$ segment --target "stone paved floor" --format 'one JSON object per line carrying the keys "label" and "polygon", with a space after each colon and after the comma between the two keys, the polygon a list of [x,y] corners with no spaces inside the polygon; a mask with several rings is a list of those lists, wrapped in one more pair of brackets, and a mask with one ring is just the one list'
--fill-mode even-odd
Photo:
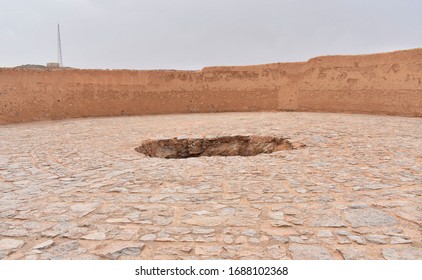
{"label": "stone paved floor", "polygon": [[[226,113],[82,119],[0,126],[0,259],[291,259],[422,259],[422,118],[310,113]],[[156,138],[219,136],[223,135],[271,135],[288,137],[291,142],[307,144],[305,148],[249,157],[206,157],[183,159],[148,158],[134,151],[143,139]]]}

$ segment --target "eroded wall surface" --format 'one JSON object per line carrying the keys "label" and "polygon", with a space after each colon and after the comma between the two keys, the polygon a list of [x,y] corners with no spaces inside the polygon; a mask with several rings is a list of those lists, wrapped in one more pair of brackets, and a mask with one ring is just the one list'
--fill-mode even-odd
{"label": "eroded wall surface", "polygon": [[0,68],[0,124],[79,117],[181,113],[241,111],[273,111],[280,110],[366,113],[375,114],[387,114],[407,116],[422,116],[422,48],[381,54],[352,56],[330,56],[313,58],[307,62],[293,63],[281,63],[252,66],[230,67],[208,67],[198,71],[154,70],[148,71],[60,69],[38,70],[6,68]]}

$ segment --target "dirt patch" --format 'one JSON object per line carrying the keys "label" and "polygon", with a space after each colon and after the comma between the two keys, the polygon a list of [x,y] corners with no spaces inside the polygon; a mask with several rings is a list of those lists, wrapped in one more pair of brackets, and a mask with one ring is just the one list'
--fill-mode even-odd
{"label": "dirt patch", "polygon": [[223,136],[225,137],[207,138],[186,138],[182,139],[176,138],[170,139],[148,140],[144,141],[139,147],[135,148],[135,150],[150,157],[171,158],[184,158],[204,156],[252,156],[263,153],[270,153],[283,150],[289,150],[293,149],[293,145],[285,138],[266,136]]}

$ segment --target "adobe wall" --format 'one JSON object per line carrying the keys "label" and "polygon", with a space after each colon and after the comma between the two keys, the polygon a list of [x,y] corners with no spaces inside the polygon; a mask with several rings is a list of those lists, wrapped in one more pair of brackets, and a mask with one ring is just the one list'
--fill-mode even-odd
{"label": "adobe wall", "polygon": [[298,111],[345,112],[379,114],[389,114],[407,116],[422,116],[422,49],[416,49],[390,53],[354,56],[330,56],[313,58],[307,62],[293,63],[280,63],[264,65],[236,67],[208,67],[198,71],[153,70],[149,71],[58,69],[38,70],[7,68],[0,68],[0,124],[79,117],[205,112],[293,110]]}

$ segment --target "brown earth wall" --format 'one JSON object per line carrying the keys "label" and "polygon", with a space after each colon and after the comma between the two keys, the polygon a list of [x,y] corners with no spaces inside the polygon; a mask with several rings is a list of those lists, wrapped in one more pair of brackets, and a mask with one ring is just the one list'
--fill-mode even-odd
{"label": "brown earth wall", "polygon": [[304,111],[341,112],[400,115],[422,117],[422,48],[381,54],[350,56],[328,56],[314,58],[306,62],[294,63],[279,63],[263,65],[231,67],[208,67],[198,71],[154,70],[147,71],[59,69],[37,70],[9,68],[0,68],[0,124],[79,117],[132,115],[207,112],[248,111]]}

